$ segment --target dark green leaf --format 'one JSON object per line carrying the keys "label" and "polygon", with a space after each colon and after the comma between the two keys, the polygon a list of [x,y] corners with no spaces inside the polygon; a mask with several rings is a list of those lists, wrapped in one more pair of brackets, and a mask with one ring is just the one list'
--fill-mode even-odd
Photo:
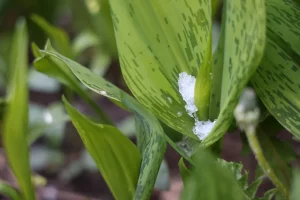
{"label": "dark green leaf", "polygon": [[93,123],[89,119],[82,115],[63,98],[64,102],[73,124],[76,128],[88,151],[95,161],[101,173],[114,196],[118,200],[123,200],[133,199],[136,188],[139,172],[141,160],[140,153],[134,144],[116,128],[112,126]]}
{"label": "dark green leaf", "polygon": [[182,198],[184,200],[218,200],[223,199],[238,200],[247,199],[243,192],[238,183],[231,172],[223,167],[222,167],[213,159],[212,155],[208,153],[201,149],[195,155],[195,159],[196,167],[191,171],[191,175],[187,180],[183,193]]}
{"label": "dark green leaf", "polygon": [[28,126],[28,97],[27,76],[28,50],[27,52],[28,43],[28,39],[26,25],[25,21],[22,19],[17,22],[15,33],[13,37],[13,43],[11,47],[11,58],[10,68],[11,72],[9,89],[9,93],[7,99],[7,106],[4,118],[3,131],[3,143],[8,160],[13,171],[17,179],[22,192],[23,198],[27,200],[34,200],[35,196],[33,186],[31,180],[31,173],[29,161],[29,146],[27,142]]}

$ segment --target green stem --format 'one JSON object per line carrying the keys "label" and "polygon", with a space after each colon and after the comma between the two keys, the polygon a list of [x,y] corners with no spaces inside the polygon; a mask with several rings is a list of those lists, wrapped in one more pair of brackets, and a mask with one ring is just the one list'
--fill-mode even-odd
{"label": "green stem", "polygon": [[259,164],[263,170],[264,172],[269,178],[272,182],[278,189],[283,196],[287,199],[289,199],[289,190],[285,186],[279,179],[265,158],[258,140],[256,135],[256,131],[255,126],[249,126],[245,131],[251,148]]}
{"label": "green stem", "polygon": [[202,121],[206,121],[208,119],[209,115],[210,96],[211,88],[211,82],[212,62],[212,41],[211,43],[212,37],[210,34],[209,40],[207,44],[205,56],[200,68],[196,79],[195,94],[195,103],[198,109],[197,113],[198,119]]}

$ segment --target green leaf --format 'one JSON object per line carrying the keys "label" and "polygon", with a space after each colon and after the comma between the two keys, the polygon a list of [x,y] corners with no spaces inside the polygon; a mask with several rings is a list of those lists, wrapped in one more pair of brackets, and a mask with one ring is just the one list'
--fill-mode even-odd
{"label": "green leaf", "polygon": [[189,170],[186,166],[184,162],[184,158],[182,157],[178,163],[180,174],[181,177],[183,182],[184,186],[188,184],[187,183],[188,177],[189,177],[191,172]]}
{"label": "green leaf", "polygon": [[259,187],[261,184],[263,180],[263,176],[259,177],[250,184],[252,185],[248,185],[248,172],[246,171],[243,173],[242,174],[243,169],[243,165],[239,163],[229,162],[224,161],[226,160],[218,159],[218,163],[223,167],[232,172],[235,178],[235,179],[243,190],[248,199],[253,199],[255,196]]}
{"label": "green leaf", "polygon": [[4,195],[8,197],[12,200],[22,200],[22,198],[20,194],[15,188],[8,184],[0,180],[0,194],[3,195]]}
{"label": "green leaf", "polygon": [[[153,112],[160,120],[181,133],[196,138],[192,131],[194,124],[194,119],[187,114],[184,107],[185,103],[178,91],[178,81],[179,73],[185,72],[196,77],[202,61],[205,55],[208,39],[211,34],[211,8],[210,1],[199,0],[181,1],[163,1],[159,0],[145,1],[134,0],[130,1],[118,0],[110,0],[114,25],[118,48],[122,72],[125,80],[134,95],[142,104]],[[179,118],[177,113],[184,113]]]}
{"label": "green leaf", "polygon": [[138,200],[143,199],[148,199],[155,183],[156,177],[166,149],[166,143],[164,133],[159,121],[140,104],[133,98],[115,86],[96,74],[92,73],[90,70],[71,60],[55,52],[47,51],[42,51],[49,57],[53,57],[65,63],[65,68],[69,67],[79,80],[86,86],[97,93],[98,93],[109,98],[121,106],[130,110],[136,114],[136,119],[138,146],[142,155],[142,161],[138,183],[137,189],[134,198]]}
{"label": "green leaf", "polygon": [[8,92],[7,102],[7,106],[4,118],[3,131],[3,143],[5,151],[11,167],[17,179],[23,195],[24,199],[29,200],[34,200],[35,198],[33,186],[31,180],[31,173],[29,161],[29,147],[27,142],[28,126],[28,98],[27,75],[28,51],[27,53],[28,42],[28,38],[26,26],[26,22],[22,19],[17,22],[17,23],[13,39],[13,43],[11,47],[11,59],[10,67],[11,71],[11,78]]}
{"label": "green leaf", "polygon": [[217,45],[215,52],[214,52],[212,60],[213,60],[212,64],[211,91],[210,101],[209,116],[209,120],[213,120],[217,118],[220,111],[221,91],[222,84],[223,70],[224,54],[224,50],[225,40],[224,42],[225,36],[225,30],[226,20],[226,1],[224,1],[224,3],[222,13],[222,19],[223,17],[221,28],[221,32]]}
{"label": "green leaf", "polygon": [[47,35],[50,39],[54,45],[55,48],[62,54],[68,57],[72,57],[73,55],[70,45],[69,39],[67,34],[63,30],[56,27],[50,24],[44,19],[41,17],[37,15],[33,14],[31,17],[31,18]]}
{"label": "green leaf", "polygon": [[299,191],[300,185],[300,171],[299,169],[295,169],[293,173],[293,177],[292,186],[290,200],[295,200],[299,199],[300,193],[300,189]]}
{"label": "green leaf", "polygon": [[[88,103],[105,123],[112,124],[111,120],[107,117],[100,107],[93,101],[85,90],[81,87],[80,83],[69,68],[65,67],[65,65],[59,58],[47,56],[48,55],[43,55],[42,57],[38,57],[34,62],[34,66],[36,70],[47,75],[56,79],[62,83],[66,85],[72,89]],[[52,47],[49,41],[47,43],[45,48],[48,50],[55,51]]]}
{"label": "green leaf", "polygon": [[205,147],[210,145],[215,142],[223,136],[231,124],[233,117],[233,111],[237,103],[239,96],[258,66],[263,54],[265,41],[265,4],[263,0],[243,1],[239,0],[231,1],[227,0],[225,6],[226,10],[225,25],[225,33],[224,40],[221,39],[220,42],[224,41],[224,49],[223,68],[222,81],[220,105],[220,112],[213,129],[206,139],[200,144]]}
{"label": "green leaf", "polygon": [[186,200],[217,200],[221,199],[240,200],[246,199],[245,195],[237,182],[234,178],[233,174],[225,168],[220,166],[214,159],[212,155],[208,153],[201,149],[195,155],[195,159],[196,167],[191,171],[191,175],[188,177],[186,185],[184,187],[183,194],[181,199]]}
{"label": "green leaf", "polygon": [[294,22],[299,21],[300,9],[300,3],[295,1],[285,0],[280,1],[268,0],[267,3],[267,36],[266,47],[263,59],[260,66],[252,79],[253,85],[258,95],[271,114],[289,131],[296,136],[300,136],[300,104],[299,100],[300,96],[300,78],[300,42],[299,38],[300,32],[300,25]]}
{"label": "green leaf", "polygon": [[92,122],[87,118],[81,114],[73,107],[69,104],[65,98],[62,98],[64,102],[73,124],[76,128],[88,151],[95,161],[101,173],[109,187],[116,200],[124,200],[133,199],[134,193],[135,193],[141,159],[139,151],[133,143],[117,129],[113,126],[97,124]]}
{"label": "green leaf", "polygon": [[102,51],[106,54],[108,54],[113,57],[117,57],[117,50],[112,20],[110,13],[109,0],[100,0],[86,1],[82,0],[80,1],[71,1],[71,5],[74,25],[78,31],[86,30],[90,31],[97,36],[100,41],[100,47]]}

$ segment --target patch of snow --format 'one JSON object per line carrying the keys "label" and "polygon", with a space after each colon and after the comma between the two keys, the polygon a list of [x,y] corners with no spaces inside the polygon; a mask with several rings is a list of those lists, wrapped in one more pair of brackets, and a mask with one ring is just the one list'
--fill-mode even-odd
{"label": "patch of snow", "polygon": [[201,140],[204,140],[209,134],[213,128],[216,121],[213,121],[213,122],[209,120],[207,121],[200,121],[196,120],[195,123],[195,125],[193,129],[194,134]]}
{"label": "patch of snow", "polygon": [[193,117],[193,114],[197,112],[198,109],[197,108],[195,104],[194,97],[194,90],[196,82],[196,78],[193,76],[189,75],[185,72],[183,72],[179,74],[178,84],[179,86],[179,91],[183,99],[186,103],[185,109],[186,109],[188,114],[192,117]]}
{"label": "patch of snow", "polygon": [[[213,128],[216,121],[209,121],[211,120],[205,121],[199,121],[197,116],[196,113],[198,109],[195,104],[194,98],[195,94],[194,90],[195,90],[196,79],[193,75],[189,75],[185,72],[183,72],[179,74],[178,84],[179,88],[179,91],[183,99],[186,103],[185,108],[188,114],[195,120],[195,124],[193,128],[193,132],[200,140],[204,140],[209,134],[210,132]],[[177,112],[177,117],[179,113],[182,114],[181,112]]]}

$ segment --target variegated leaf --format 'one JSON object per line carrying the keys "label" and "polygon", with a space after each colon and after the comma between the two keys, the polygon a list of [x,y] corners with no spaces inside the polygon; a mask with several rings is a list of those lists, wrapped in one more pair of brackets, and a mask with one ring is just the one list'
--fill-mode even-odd
{"label": "variegated leaf", "polygon": [[263,60],[252,80],[254,86],[258,95],[272,115],[288,130],[296,136],[300,136],[300,83],[300,18],[300,3],[296,1],[286,0],[279,1],[273,0],[267,0],[267,42]]}
{"label": "variegated leaf", "polygon": [[223,69],[220,104],[220,112],[215,125],[213,129],[206,139],[202,142],[202,146],[209,146],[223,136],[229,127],[233,117],[233,111],[237,103],[240,94],[254,72],[258,66],[263,54],[265,41],[265,2],[262,0],[246,0],[248,1],[236,0],[232,1],[227,0],[225,5],[226,11],[225,24],[224,53],[224,57],[219,59],[223,59]]}
{"label": "variegated leaf", "polygon": [[137,101],[126,93],[96,74],[91,72],[90,70],[71,60],[53,51],[43,51],[46,55],[41,59],[49,59],[49,57],[57,59],[64,63],[66,68],[70,68],[77,78],[86,86],[97,93],[98,93],[111,99],[121,106],[130,110],[136,114],[137,130],[138,145],[142,156],[142,160],[139,177],[136,190],[134,197],[135,200],[148,199],[154,186],[155,182],[166,148],[166,143],[163,130],[158,120]]}
{"label": "variegated leaf", "polygon": [[184,106],[185,104],[178,91],[178,73],[185,72],[196,77],[200,66],[204,58],[211,27],[211,0],[190,0],[170,1],[154,0],[150,1],[130,0],[110,0],[114,25],[122,72],[126,82],[136,98],[145,106],[149,109],[161,120],[176,130],[184,134],[195,137],[192,131],[194,121],[186,112]]}

